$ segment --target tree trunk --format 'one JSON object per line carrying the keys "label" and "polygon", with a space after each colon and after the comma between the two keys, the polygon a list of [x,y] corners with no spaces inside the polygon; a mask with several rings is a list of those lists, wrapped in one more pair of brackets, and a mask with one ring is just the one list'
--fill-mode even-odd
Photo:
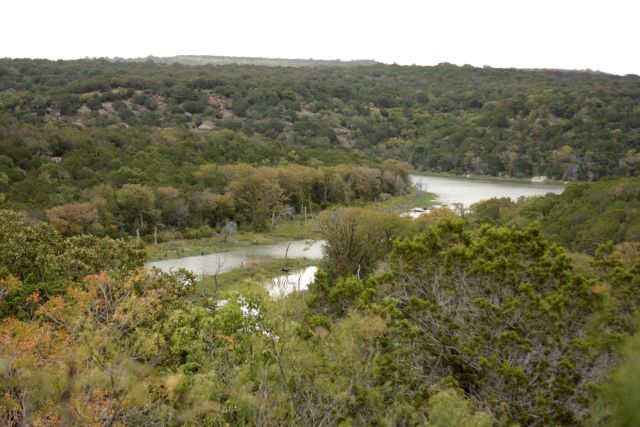
{"label": "tree trunk", "polygon": [[139,248],[140,244],[140,235],[139,228],[136,228],[136,248]]}
{"label": "tree trunk", "polygon": [[158,244],[157,233],[157,223],[154,227],[154,244],[156,245]]}

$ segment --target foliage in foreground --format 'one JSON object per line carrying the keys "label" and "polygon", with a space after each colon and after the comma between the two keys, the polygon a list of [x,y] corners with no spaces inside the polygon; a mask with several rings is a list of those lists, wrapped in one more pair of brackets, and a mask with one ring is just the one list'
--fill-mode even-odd
{"label": "foliage in foreground", "polygon": [[[570,259],[560,247],[547,244],[535,230],[520,231],[485,227],[473,236],[464,231],[461,223],[441,223],[427,234],[397,244],[392,255],[392,272],[382,279],[382,285],[390,288],[385,304],[392,310],[394,332],[398,339],[391,354],[389,370],[428,384],[449,379],[457,384],[478,406],[504,420],[514,420],[525,425],[574,424],[583,417],[589,401],[589,387],[607,373],[603,370],[615,359],[613,345],[620,335],[631,335],[635,330],[624,326],[630,313],[617,303],[622,300],[634,310],[640,302],[640,297],[632,292],[639,281],[609,281],[605,296],[600,289],[599,284],[573,272]],[[599,323],[596,330],[593,322],[606,309],[612,317]]]}
{"label": "foliage in foreground", "polygon": [[[388,321],[380,363],[380,381],[397,395],[415,404],[429,395],[434,384],[456,385],[480,409],[489,412],[502,424],[517,422],[523,425],[572,425],[586,423],[596,395],[594,391],[607,377],[609,369],[617,365],[619,344],[636,331],[640,281],[639,266],[625,266],[612,246],[600,247],[592,261],[588,277],[575,271],[572,259],[564,249],[545,240],[536,228],[522,230],[485,226],[475,231],[466,231],[462,220],[440,222],[429,227],[425,233],[410,238],[402,237],[417,224],[409,223],[391,235],[397,239],[387,256],[375,260],[381,272],[358,279],[352,269],[344,276],[334,274],[339,266],[332,263],[334,253],[344,247],[344,241],[329,241],[327,252],[328,274],[320,274],[310,289],[308,301],[314,315],[308,318],[309,324],[325,324],[354,308],[384,314]],[[346,210],[337,217],[339,225],[348,216],[355,225],[362,218],[366,227],[368,217]],[[387,239],[376,233],[377,239],[360,239],[376,248]]]}
{"label": "foliage in foreground", "polygon": [[11,316],[22,318],[32,317],[38,304],[53,296],[64,293],[70,282],[80,281],[87,275],[102,272],[107,272],[119,275],[127,274],[141,266],[144,259],[144,252],[133,249],[123,241],[84,235],[65,238],[49,225],[44,223],[38,223],[30,227],[25,226],[23,217],[11,211],[0,210],[0,278],[3,284],[0,294],[0,319]]}
{"label": "foliage in foreground", "polygon": [[[435,426],[449,419],[460,420],[477,419],[459,394],[435,393],[416,407],[386,402],[387,390],[376,382],[382,337],[387,327],[383,317],[373,314],[353,312],[331,327],[310,329],[301,322],[307,309],[300,297],[271,303],[263,289],[255,284],[217,297],[226,299],[226,305],[213,300],[198,306],[186,298],[194,287],[193,277],[182,273],[173,275],[146,272],[133,267],[113,268],[97,265],[79,274],[44,276],[42,286],[61,281],[60,291],[45,298],[37,298],[35,292],[27,296],[29,316],[14,312],[0,321],[0,422],[4,425],[229,425],[336,425],[340,423],[389,425],[405,423],[424,424],[433,418]],[[22,242],[27,253],[49,250],[51,242],[62,241],[77,249],[75,240],[64,240],[46,225],[26,226],[15,215],[4,213],[3,223],[11,225],[5,236],[30,236]],[[38,263],[27,264],[21,276],[15,266],[21,254],[10,252],[1,262],[7,272],[0,281],[0,298],[3,302],[13,289],[26,289],[23,279],[39,269]],[[479,418],[486,426],[487,414]]]}
{"label": "foliage in foreground", "polygon": [[[378,425],[419,426],[562,425],[624,423],[632,400],[618,399],[616,393],[634,388],[633,348],[613,378],[611,395],[597,392],[619,360],[619,344],[635,331],[640,283],[640,266],[625,268],[611,248],[603,247],[594,259],[591,278],[574,272],[571,260],[562,249],[544,240],[538,231],[489,227],[469,233],[457,220],[404,222],[400,219],[385,237],[370,231],[379,225],[370,218],[359,232],[374,246],[419,227],[418,235],[393,242],[366,259],[378,267],[360,269],[360,279],[350,269],[358,265],[337,263],[350,268],[320,274],[308,293],[272,301],[260,285],[248,283],[196,304],[189,298],[194,288],[193,276],[183,273],[168,275],[104,263],[41,278],[44,286],[51,281],[61,284],[59,292],[40,299],[33,293],[27,296],[28,314],[18,311],[0,320],[0,423],[7,425]],[[78,251],[78,240],[61,238],[47,226],[25,226],[15,215],[3,213],[7,236],[30,236],[21,243],[26,254],[44,250],[61,241]],[[17,269],[20,253],[11,252],[1,260],[5,272],[0,281],[0,301],[13,289],[24,289],[25,280],[42,267],[38,261]],[[358,217],[358,209],[341,214]],[[588,414],[600,402],[598,415]]]}

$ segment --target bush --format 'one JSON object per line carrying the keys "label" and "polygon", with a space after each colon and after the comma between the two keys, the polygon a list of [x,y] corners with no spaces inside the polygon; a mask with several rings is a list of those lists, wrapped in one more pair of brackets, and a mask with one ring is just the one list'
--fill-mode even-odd
{"label": "bush", "polygon": [[203,226],[193,228],[189,228],[185,230],[183,234],[184,238],[188,239],[192,239],[207,238],[211,237],[215,234],[215,230],[211,227],[207,225],[201,225]]}

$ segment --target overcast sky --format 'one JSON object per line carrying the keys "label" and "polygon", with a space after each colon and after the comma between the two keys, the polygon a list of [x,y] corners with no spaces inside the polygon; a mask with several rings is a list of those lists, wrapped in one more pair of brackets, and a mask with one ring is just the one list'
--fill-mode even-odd
{"label": "overcast sky", "polygon": [[228,0],[224,1],[68,0],[3,0],[0,4],[0,57],[62,58],[168,56],[184,54],[330,59],[372,59],[389,63],[431,65],[443,62],[481,66],[531,68],[593,69],[618,74],[640,74],[640,0],[575,1],[571,0],[444,0],[440,1],[416,0],[357,1],[353,0]]}

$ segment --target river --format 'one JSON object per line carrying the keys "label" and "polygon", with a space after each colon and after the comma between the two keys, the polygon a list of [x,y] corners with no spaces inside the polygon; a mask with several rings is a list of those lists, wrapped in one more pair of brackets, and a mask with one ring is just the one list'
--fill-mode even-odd
{"label": "river", "polygon": [[322,242],[309,242],[300,239],[299,241],[285,242],[267,245],[256,245],[237,248],[229,251],[199,256],[194,256],[149,262],[145,265],[167,272],[183,268],[190,271],[199,276],[206,276],[224,273],[240,268],[252,260],[260,258],[287,258],[318,260],[322,259]]}
{"label": "river", "polygon": [[[234,270],[257,258],[292,258],[318,260],[322,259],[322,242],[293,241],[267,245],[257,245],[238,248],[225,252],[157,261],[147,263],[148,268],[155,267],[167,272],[182,268],[189,270],[199,276],[214,275]],[[437,194],[436,202],[443,206],[449,206],[455,203],[461,203],[467,207],[477,202],[495,197],[508,197],[514,199],[550,193],[560,193],[565,189],[562,185],[499,181],[473,178],[420,175],[412,175],[413,184],[420,186],[422,190]],[[273,279],[264,284],[273,297],[280,297],[295,290],[305,290],[314,279],[317,268],[313,266],[297,270]]]}

